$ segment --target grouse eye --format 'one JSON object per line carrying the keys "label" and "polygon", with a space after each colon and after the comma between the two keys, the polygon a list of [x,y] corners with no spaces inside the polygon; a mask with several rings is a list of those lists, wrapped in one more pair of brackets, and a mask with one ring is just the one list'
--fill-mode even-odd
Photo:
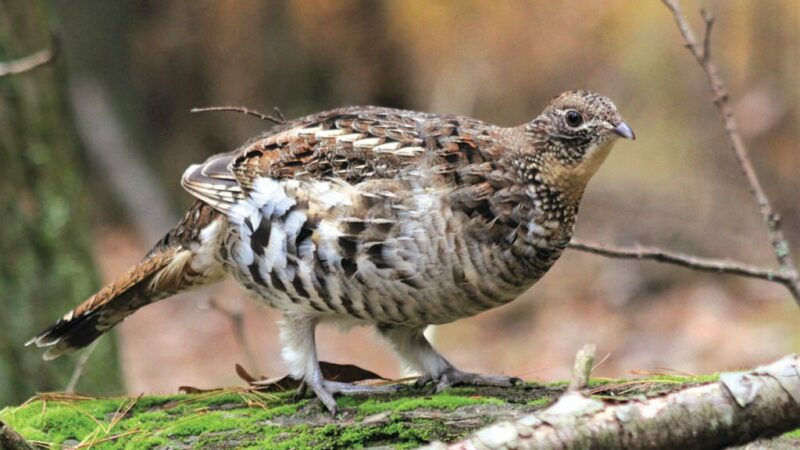
{"label": "grouse eye", "polygon": [[574,110],[569,110],[566,114],[566,121],[569,126],[573,127],[577,127],[583,123],[583,116],[578,111]]}

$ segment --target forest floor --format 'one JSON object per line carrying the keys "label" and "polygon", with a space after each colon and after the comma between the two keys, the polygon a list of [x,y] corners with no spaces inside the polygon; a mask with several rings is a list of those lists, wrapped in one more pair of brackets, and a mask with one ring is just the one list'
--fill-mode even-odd
{"label": "forest floor", "polygon": [[[33,444],[44,448],[97,449],[272,448],[276,449],[395,448],[413,448],[435,441],[452,442],[491,423],[518,418],[547,405],[564,392],[567,383],[527,384],[510,388],[485,388],[471,387],[453,388],[435,395],[429,388],[409,388],[397,394],[364,398],[338,397],[339,413],[333,418],[316,399],[295,400],[292,392],[263,392],[243,387],[214,390],[172,395],[110,398],[93,398],[81,395],[57,393],[42,394],[17,407],[8,407],[0,411],[0,419]],[[610,402],[661,395],[672,390],[715,380],[715,376],[689,377],[670,375],[658,375],[634,380],[591,379],[589,391],[592,395]],[[800,429],[749,448],[800,448]]]}

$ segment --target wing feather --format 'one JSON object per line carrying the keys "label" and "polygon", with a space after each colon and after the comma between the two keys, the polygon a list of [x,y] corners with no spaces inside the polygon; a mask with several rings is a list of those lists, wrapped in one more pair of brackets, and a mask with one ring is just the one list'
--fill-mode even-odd
{"label": "wing feather", "polygon": [[249,195],[257,179],[264,177],[276,180],[286,179],[315,180],[336,179],[353,184],[372,179],[392,179],[407,168],[428,165],[431,173],[441,177],[451,174],[464,165],[476,162],[462,151],[463,140],[459,135],[461,126],[467,124],[474,128],[477,121],[465,118],[375,107],[353,107],[324,112],[282,124],[268,133],[250,141],[235,151],[213,156],[204,163],[189,167],[183,175],[182,185],[190,194],[207,203],[218,211],[228,215],[235,204]]}
{"label": "wing feather", "polygon": [[218,211],[227,215],[235,203],[244,197],[244,193],[230,170],[226,169],[227,173],[216,171],[226,155],[218,155],[203,164],[196,164],[191,166],[185,171],[181,181],[182,187],[193,196],[205,202]]}

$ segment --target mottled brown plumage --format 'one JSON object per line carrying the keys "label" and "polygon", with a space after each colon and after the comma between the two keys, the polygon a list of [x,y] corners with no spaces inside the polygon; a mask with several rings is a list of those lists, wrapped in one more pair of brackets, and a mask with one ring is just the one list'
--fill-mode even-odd
{"label": "mottled brown plumage", "polygon": [[375,325],[409,365],[442,388],[456,383],[509,384],[512,378],[462,373],[438,354],[421,334],[427,325],[450,322],[510,302],[542,276],[557,259],[570,238],[582,193],[618,136],[634,138],[608,98],[578,90],[557,96],[538,118],[519,127],[503,128],[470,118],[373,107],[351,107],[324,112],[282,124],[232,152],[218,155],[188,169],[181,183],[198,201],[184,218],[130,273],[79,306],[32,342],[49,347],[47,355],[52,357],[85,345],[139,307],[186,288],[214,281],[227,272],[269,305],[285,313],[282,327],[283,353],[295,377],[303,379],[331,411],[336,409],[332,393],[360,393],[377,389],[323,380],[317,361],[313,332],[318,323],[328,321]]}

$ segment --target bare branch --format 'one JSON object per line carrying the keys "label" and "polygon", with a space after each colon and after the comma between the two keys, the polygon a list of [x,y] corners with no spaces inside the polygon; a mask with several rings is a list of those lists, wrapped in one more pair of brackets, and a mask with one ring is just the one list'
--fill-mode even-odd
{"label": "bare branch", "polygon": [[705,73],[714,96],[713,101],[718,110],[733,151],[737,159],[742,173],[749,183],[749,190],[757,202],[762,219],[765,223],[774,253],[782,272],[792,279],[792,283],[785,283],[795,299],[800,305],[800,283],[798,279],[797,270],[792,259],[789,245],[780,227],[780,216],[774,211],[749,158],[747,149],[738,130],[738,125],[729,102],[729,96],[716,66],[710,57],[710,34],[713,24],[713,17],[706,11],[701,12],[705,25],[705,35],[702,43],[698,43],[682,12],[678,0],[661,0],[672,13],[678,28],[687,48],[695,58]]}
{"label": "bare branch", "polygon": [[246,339],[243,313],[237,309],[228,308],[220,304],[216,297],[212,297],[208,299],[207,306],[211,309],[220,313],[230,320],[237,342],[242,350],[250,370],[257,371],[258,369],[257,361],[251,348]]}
{"label": "bare branch", "polygon": [[286,121],[285,117],[283,113],[279,107],[275,106],[274,105],[273,110],[274,112],[281,121],[285,123]]}
{"label": "bare branch", "polygon": [[0,78],[24,73],[47,64],[54,60],[58,49],[57,40],[53,37],[51,47],[43,49],[22,58],[6,62],[0,62]]}
{"label": "bare branch", "polygon": [[572,249],[614,258],[648,260],[676,265],[695,270],[723,274],[729,274],[765,280],[783,284],[795,280],[789,275],[780,271],[750,265],[736,261],[707,258],[651,247],[636,246],[632,247],[606,246],[595,243],[581,241],[573,239],[567,246]]}
{"label": "bare branch", "polygon": [[710,47],[710,39],[711,33],[715,18],[705,9],[701,9],[701,15],[704,21],[705,27],[703,41],[703,60],[707,61],[711,58]]}
{"label": "bare branch", "polygon": [[639,247],[612,247],[573,240],[569,245],[570,248],[613,258],[649,260],[676,265],[695,270],[755,278],[778,283],[786,287],[800,307],[800,279],[796,268],[791,257],[789,245],[780,228],[779,216],[774,211],[753,168],[744,143],[738,131],[738,125],[728,102],[729,97],[715,65],[711,59],[710,38],[715,18],[706,10],[700,10],[705,26],[702,44],[699,44],[691,28],[685,19],[677,0],[662,0],[674,17],[685,44],[705,72],[714,95],[713,101],[719,111],[733,151],[737,159],[742,173],[749,183],[749,190],[756,200],[763,220],[767,228],[773,250],[780,267],[777,271],[773,269],[758,267],[735,261],[706,258],[655,248]]}
{"label": "bare branch", "polygon": [[625,259],[648,260],[675,265],[694,270],[722,274],[727,274],[759,279],[784,285],[792,294],[795,299],[800,299],[796,275],[784,271],[754,266],[736,261],[708,258],[670,251],[658,248],[637,246],[633,247],[605,246],[595,243],[581,241],[573,239],[567,246],[571,249],[613,258]]}
{"label": "bare branch", "polygon": [[244,107],[234,106],[217,106],[213,107],[191,108],[190,113],[211,112],[238,112],[280,125],[286,122],[282,113],[276,107],[276,111],[279,116],[278,117],[258,112]]}
{"label": "bare branch", "polygon": [[73,393],[78,382],[83,373],[84,368],[95,349],[100,341],[96,340],[88,347],[83,351],[73,370],[72,374],[69,381],[64,390],[69,393]]}

